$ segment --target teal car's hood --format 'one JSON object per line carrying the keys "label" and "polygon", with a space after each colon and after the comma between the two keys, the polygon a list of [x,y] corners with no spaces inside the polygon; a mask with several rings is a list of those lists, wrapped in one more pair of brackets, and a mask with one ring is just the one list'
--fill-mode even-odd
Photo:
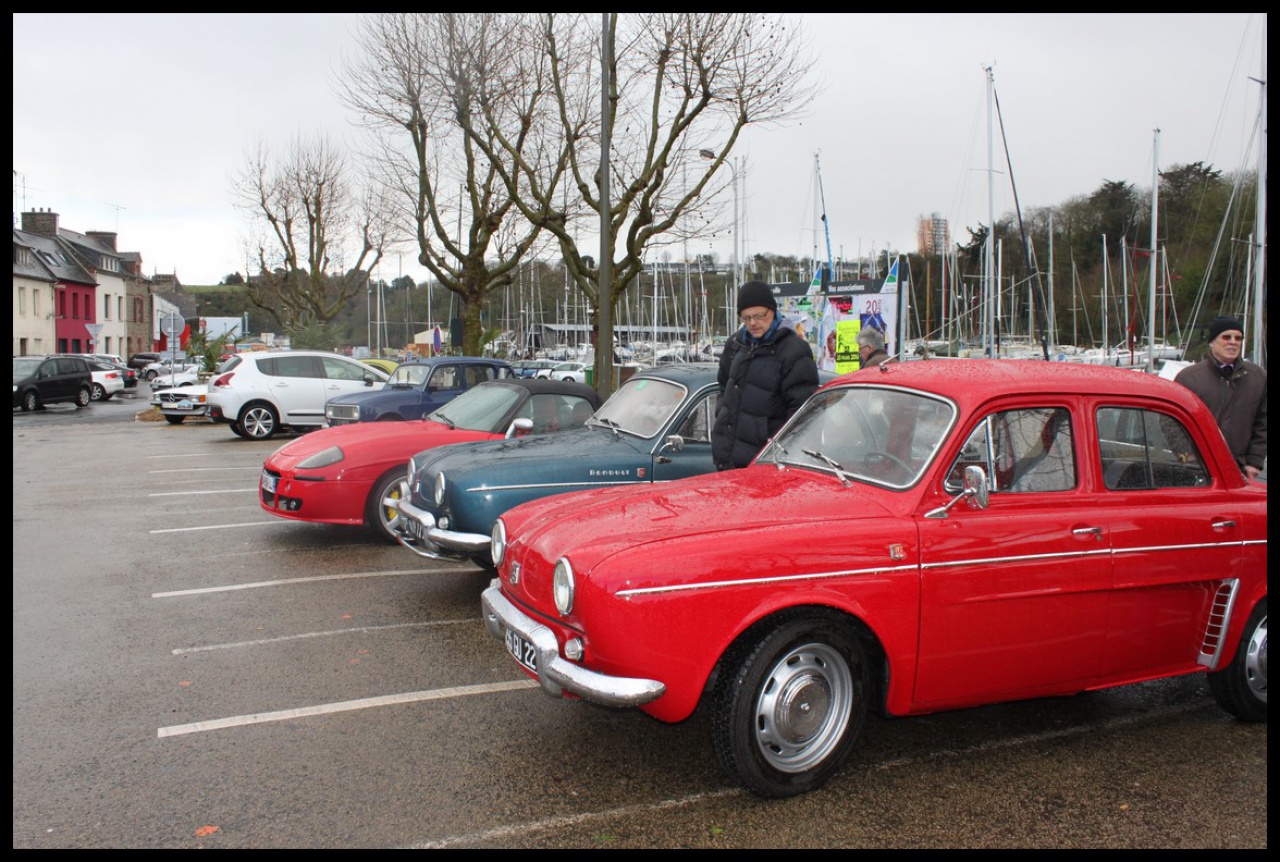
{"label": "teal car's hood", "polygon": [[[430,474],[446,472],[451,480],[469,484],[479,477],[487,484],[501,484],[525,478],[534,480],[565,479],[578,474],[585,476],[590,471],[612,462],[634,466],[637,462],[648,464],[657,441],[614,432],[599,425],[546,435],[540,435],[460,445],[427,451],[415,456],[415,466]],[[632,481],[646,478],[631,476]]]}

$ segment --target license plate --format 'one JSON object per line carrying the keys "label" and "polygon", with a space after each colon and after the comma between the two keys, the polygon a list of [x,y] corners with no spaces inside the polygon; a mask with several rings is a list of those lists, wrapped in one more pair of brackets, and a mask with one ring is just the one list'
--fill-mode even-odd
{"label": "license plate", "polygon": [[193,409],[193,404],[189,401],[181,401],[176,404],[177,409],[182,410],[189,410]]}
{"label": "license plate", "polygon": [[275,493],[277,486],[277,479],[264,471],[261,477],[261,486],[263,490],[269,493]]}
{"label": "license plate", "polygon": [[516,633],[509,629],[504,629],[504,638],[507,649],[514,659],[520,664],[531,671],[537,673],[536,653],[533,644],[525,640]]}

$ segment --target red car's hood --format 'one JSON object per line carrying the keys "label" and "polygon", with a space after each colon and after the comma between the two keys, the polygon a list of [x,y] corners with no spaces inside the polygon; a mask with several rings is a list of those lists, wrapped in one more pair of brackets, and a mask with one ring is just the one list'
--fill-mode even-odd
{"label": "red car's hood", "polygon": [[334,446],[342,447],[345,457],[345,467],[350,468],[354,459],[374,459],[378,461],[407,461],[409,457],[423,450],[450,443],[488,440],[500,436],[487,432],[452,428],[446,424],[425,420],[359,423],[320,429],[293,440],[278,449],[266,459],[265,466],[278,470],[292,469],[300,462],[317,453]]}
{"label": "red car's hood", "polygon": [[[814,535],[824,529],[837,511],[844,522],[852,515],[878,519],[899,508],[893,501],[905,502],[904,494],[858,483],[846,487],[832,474],[797,468],[780,470],[768,464],[649,486],[645,485],[562,494],[517,506],[503,515],[509,541],[551,561],[573,550],[578,563],[588,568],[618,550],[653,542],[679,541],[696,536],[727,548],[734,547],[734,535],[784,525],[791,536]],[[830,500],[830,508],[813,506],[815,498]],[[915,500],[917,493],[907,491],[905,496]]]}

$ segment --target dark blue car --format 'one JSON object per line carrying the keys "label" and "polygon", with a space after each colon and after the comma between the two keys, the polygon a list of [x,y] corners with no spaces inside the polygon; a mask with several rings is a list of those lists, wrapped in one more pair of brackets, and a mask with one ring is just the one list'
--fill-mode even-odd
{"label": "dark blue car", "polygon": [[487,381],[513,377],[512,366],[505,360],[475,357],[440,356],[421,360],[409,361],[398,366],[384,387],[376,390],[344,394],[329,400],[325,406],[326,421],[331,426],[376,421],[411,420],[421,419],[469,389]]}

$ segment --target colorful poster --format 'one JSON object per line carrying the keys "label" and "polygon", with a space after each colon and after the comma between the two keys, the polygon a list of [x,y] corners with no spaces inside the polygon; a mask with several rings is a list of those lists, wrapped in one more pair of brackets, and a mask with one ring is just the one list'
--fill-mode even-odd
{"label": "colorful poster", "polygon": [[860,366],[858,347],[856,337],[861,328],[861,324],[859,318],[846,318],[838,322],[835,332],[835,372],[841,374],[857,370]]}

